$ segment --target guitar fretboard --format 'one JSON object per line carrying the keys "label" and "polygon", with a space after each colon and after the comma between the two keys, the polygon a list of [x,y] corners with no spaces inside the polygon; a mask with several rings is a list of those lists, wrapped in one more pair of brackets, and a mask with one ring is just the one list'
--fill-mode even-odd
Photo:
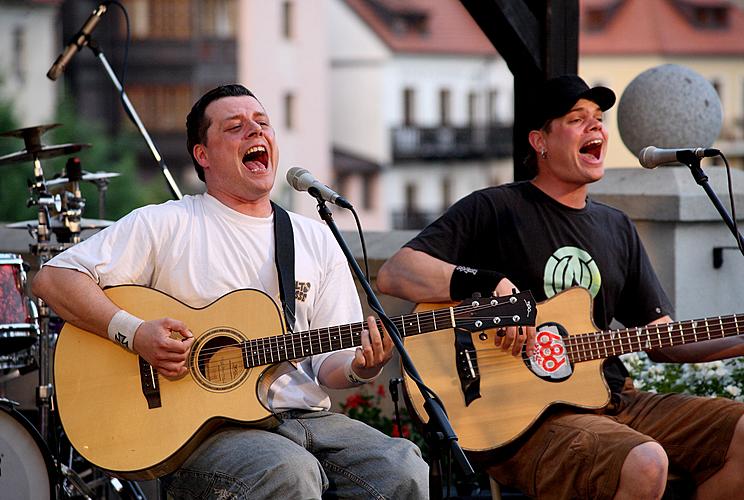
{"label": "guitar fretboard", "polygon": [[[349,324],[305,331],[250,340],[244,342],[244,353],[246,366],[251,367],[265,365],[348,348],[362,346],[361,335],[367,323],[358,322]],[[404,337],[453,327],[452,312],[448,309],[411,314],[393,318],[393,322]],[[377,325],[381,330],[382,326],[378,319]]]}
{"label": "guitar fretboard", "polygon": [[573,363],[605,358],[610,356],[633,352],[674,346],[740,335],[744,326],[744,317],[740,314],[724,316],[631,328],[603,331],[570,336],[565,342],[568,355]]}
{"label": "guitar fretboard", "polygon": [[[442,309],[413,313],[392,318],[391,319],[403,337],[459,327],[471,330],[481,330],[499,325],[503,326],[523,324],[534,324],[534,310],[529,292],[523,292],[512,296],[495,299],[489,298],[480,303],[476,302]],[[241,345],[245,367],[261,366],[349,348],[361,346],[362,332],[366,327],[366,323],[359,322],[349,324],[243,341]],[[377,320],[377,326],[382,331],[381,321]]]}

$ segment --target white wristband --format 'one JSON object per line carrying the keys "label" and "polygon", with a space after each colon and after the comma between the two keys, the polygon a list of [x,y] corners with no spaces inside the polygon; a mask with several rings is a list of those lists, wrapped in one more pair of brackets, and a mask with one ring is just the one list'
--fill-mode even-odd
{"label": "white wristband", "polygon": [[376,377],[380,375],[382,368],[373,376],[369,378],[364,378],[360,377],[353,371],[352,367],[353,357],[345,368],[345,375],[347,380],[352,383],[356,385],[362,385],[373,381]]}
{"label": "white wristband", "polygon": [[138,328],[145,321],[123,310],[119,310],[112,318],[109,323],[107,330],[109,339],[134,353],[133,343],[135,334]]}

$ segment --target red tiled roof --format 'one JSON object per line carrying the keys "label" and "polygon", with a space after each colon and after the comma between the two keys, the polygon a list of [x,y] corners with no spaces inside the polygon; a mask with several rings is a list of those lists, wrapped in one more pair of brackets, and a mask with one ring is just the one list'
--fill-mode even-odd
{"label": "red tiled roof", "polygon": [[[724,0],[642,0],[622,0],[605,26],[596,31],[586,29],[585,20],[587,9],[600,7],[609,3],[603,0],[580,0],[581,18],[581,34],[579,38],[579,49],[581,55],[615,55],[638,54],[669,55],[744,55],[744,10],[735,3]],[[721,28],[703,28],[692,24],[675,3],[700,6],[728,6],[728,24]]]}
{"label": "red tiled roof", "polygon": [[[466,10],[458,0],[346,0],[347,5],[370,27],[391,50],[395,52],[453,54],[486,55],[495,55],[496,50]],[[426,32],[399,32],[376,11],[373,4],[377,4],[390,11],[404,14],[425,15]]]}

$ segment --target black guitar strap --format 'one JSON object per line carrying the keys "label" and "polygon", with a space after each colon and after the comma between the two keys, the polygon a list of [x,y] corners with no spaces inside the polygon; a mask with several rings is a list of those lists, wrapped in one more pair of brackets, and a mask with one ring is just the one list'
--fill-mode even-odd
{"label": "black guitar strap", "polygon": [[295,320],[295,257],[293,231],[291,221],[287,211],[272,201],[271,204],[274,211],[275,262],[277,270],[280,295],[286,326],[287,332],[293,332]]}

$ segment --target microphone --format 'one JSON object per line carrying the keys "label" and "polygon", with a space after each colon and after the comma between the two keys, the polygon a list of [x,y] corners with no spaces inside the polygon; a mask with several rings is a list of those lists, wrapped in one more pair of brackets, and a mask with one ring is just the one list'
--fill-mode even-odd
{"label": "microphone", "polygon": [[47,73],[47,77],[54,81],[63,73],[68,64],[79,50],[88,44],[89,38],[91,34],[101,19],[107,9],[106,2],[99,5],[93,12],[79,31],[71,38],[64,50],[55,61]]}
{"label": "microphone", "polygon": [[316,179],[308,170],[298,167],[293,167],[288,170],[286,178],[287,182],[297,191],[308,191],[312,195],[320,198],[324,201],[333,203],[343,208],[352,209],[353,207],[351,203],[330,188]]}
{"label": "microphone", "polygon": [[698,159],[718,156],[721,154],[719,150],[711,148],[677,149],[663,149],[652,146],[647,146],[641,150],[638,156],[641,166],[648,169],[653,169],[660,165],[665,164],[678,162],[687,164]]}

